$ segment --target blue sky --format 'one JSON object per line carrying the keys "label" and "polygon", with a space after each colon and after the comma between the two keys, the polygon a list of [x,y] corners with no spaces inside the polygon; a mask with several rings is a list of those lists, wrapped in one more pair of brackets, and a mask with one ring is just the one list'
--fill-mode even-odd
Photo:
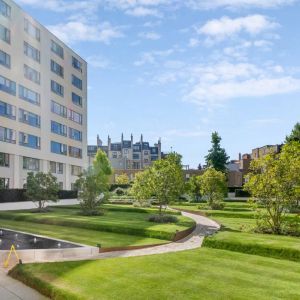
{"label": "blue sky", "polygon": [[267,144],[281,143],[297,121],[300,121],[300,42],[299,20],[300,4],[297,0],[89,0],[83,1],[67,0],[17,0],[18,4],[87,60],[89,64],[89,76],[88,81],[89,121],[88,140],[94,145],[97,133],[106,142],[108,133],[117,142],[122,132],[129,139],[131,132],[138,140],[141,133],[152,143],[162,137],[163,151],[175,150],[183,155],[184,163],[194,167],[203,162],[209,148],[211,131],[218,131],[223,139],[222,143],[233,160],[237,157],[239,152],[248,153],[253,148]]}

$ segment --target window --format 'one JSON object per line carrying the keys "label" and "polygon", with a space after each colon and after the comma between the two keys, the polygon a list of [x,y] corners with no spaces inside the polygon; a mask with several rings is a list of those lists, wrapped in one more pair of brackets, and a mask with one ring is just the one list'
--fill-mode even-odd
{"label": "window", "polygon": [[63,78],[64,76],[64,70],[62,66],[57,63],[53,60],[52,59],[50,64],[51,66],[51,71],[53,72],[59,76]]}
{"label": "window", "polygon": [[133,155],[133,159],[140,159],[140,158],[139,154],[134,153]]}
{"label": "window", "polygon": [[72,75],[72,82],[73,86],[77,87],[78,89],[82,90],[82,80],[77,77],[74,75]]}
{"label": "window", "polygon": [[40,62],[40,51],[27,43],[28,42],[24,42],[24,54],[29,57],[36,61],[36,62]]}
{"label": "window", "polygon": [[8,128],[2,127],[0,125],[0,141],[5,142],[11,143],[15,144],[16,142],[16,131]]}
{"label": "window", "polygon": [[26,65],[24,65],[24,74],[25,78],[26,78],[31,81],[37,84],[40,84],[40,72],[37,71],[30,67]]}
{"label": "window", "polygon": [[9,167],[10,165],[10,158],[9,154],[5,153],[0,153],[0,167]]}
{"label": "window", "polygon": [[63,167],[64,167],[63,163],[58,163],[58,174],[63,174]]}
{"label": "window", "polygon": [[30,36],[34,38],[38,41],[40,41],[40,29],[39,29],[35,26],[27,19],[25,17],[24,22],[24,29]]}
{"label": "window", "polygon": [[38,127],[40,127],[40,116],[36,114],[30,112],[22,109],[19,109],[19,121],[23,123],[27,124],[31,126]]}
{"label": "window", "polygon": [[144,151],[144,155],[149,155],[149,151]]}
{"label": "window", "polygon": [[64,125],[54,121],[51,121],[51,132],[59,135],[66,136],[67,136],[67,126]]}
{"label": "window", "polygon": [[5,52],[1,50],[0,51],[0,64],[8,68],[10,68],[11,64],[11,60],[10,55]]}
{"label": "window", "polygon": [[19,85],[19,96],[20,98],[33,104],[40,105],[40,94],[37,93],[29,89],[28,89],[21,85]]}
{"label": "window", "polygon": [[57,103],[53,101],[52,100],[51,108],[52,112],[56,114],[65,118],[67,118],[67,108],[64,106]]}
{"label": "window", "polygon": [[67,145],[60,143],[52,141],[51,142],[51,152],[54,153],[63,155],[67,155]]}
{"label": "window", "polygon": [[80,176],[82,172],[82,168],[79,166],[77,166],[71,165],[71,174],[74,176]]}
{"label": "window", "polygon": [[81,72],[82,72],[82,64],[77,58],[73,57],[72,58],[72,65],[73,67]]}
{"label": "window", "polygon": [[82,106],[82,97],[72,92],[72,101],[75,105],[83,107]]}
{"label": "window", "polygon": [[5,1],[1,0],[0,1],[0,13],[4,16],[10,18],[11,14],[11,8]]}
{"label": "window", "polygon": [[39,171],[40,167],[40,161],[37,159],[27,157],[23,157],[23,169],[26,170],[35,171]]}
{"label": "window", "polygon": [[0,190],[3,189],[9,189],[9,178],[0,178]]}
{"label": "window", "polygon": [[52,80],[51,81],[51,88],[52,92],[53,92],[62,97],[64,96],[64,87],[58,83]]}
{"label": "window", "polygon": [[12,119],[16,120],[16,107],[7,103],[0,101],[0,116],[3,116]]}
{"label": "window", "polygon": [[82,124],[82,115],[74,111],[70,110],[69,111],[69,119],[79,124]]}
{"label": "window", "polygon": [[78,130],[71,128],[69,128],[69,138],[70,138],[77,141],[82,141],[82,132]]}
{"label": "window", "polygon": [[0,39],[9,44],[10,44],[11,40],[11,37],[10,30],[5,27],[4,26],[0,24]]}
{"label": "window", "polygon": [[158,156],[151,156],[151,161],[155,161],[158,160]]}
{"label": "window", "polygon": [[8,79],[3,76],[0,75],[0,90],[1,90],[7,93],[15,96],[16,94],[16,84],[15,82]]}
{"label": "window", "polygon": [[50,172],[54,174],[56,173],[56,162],[50,161]]}
{"label": "window", "polygon": [[118,155],[117,156],[117,152],[113,152],[112,154],[112,158],[116,159]]}
{"label": "window", "polygon": [[40,149],[40,138],[36,136],[21,132],[19,134],[19,145],[35,149]]}
{"label": "window", "polygon": [[69,156],[76,158],[82,158],[82,150],[79,148],[74,147],[70,146],[69,147]]}
{"label": "window", "polygon": [[52,52],[53,52],[63,59],[64,57],[64,51],[62,47],[52,40],[51,43],[51,48]]}

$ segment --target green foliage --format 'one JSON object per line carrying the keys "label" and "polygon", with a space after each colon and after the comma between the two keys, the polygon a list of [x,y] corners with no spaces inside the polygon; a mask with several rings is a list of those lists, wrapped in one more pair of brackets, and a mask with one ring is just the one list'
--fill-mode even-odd
{"label": "green foliage", "polygon": [[245,187],[252,195],[255,202],[263,207],[265,210],[262,211],[258,208],[258,226],[261,228],[266,228],[272,232],[277,234],[284,233],[284,229],[286,225],[287,220],[285,216],[289,209],[296,204],[299,199],[300,173],[300,142],[292,142],[285,145],[280,154],[269,154],[262,158],[252,161],[250,169],[251,171],[248,175]]}
{"label": "green foliage", "polygon": [[189,180],[186,185],[187,193],[192,197],[195,202],[199,202],[201,199],[201,183],[200,176],[192,176]]}
{"label": "green foliage", "polygon": [[212,134],[212,138],[211,143],[212,143],[212,147],[209,151],[208,155],[205,157],[207,166],[212,167],[218,171],[225,172],[226,172],[226,164],[228,163],[229,157],[226,153],[225,149],[221,147],[220,143],[222,139],[221,138],[217,132],[213,132]]}
{"label": "green foliage", "polygon": [[58,185],[56,177],[49,173],[45,173],[39,172],[35,174],[31,172],[32,173],[28,173],[27,180],[27,187],[26,196],[34,202],[38,202],[39,211],[45,210],[45,205],[47,201],[57,202],[58,198],[59,185]]}
{"label": "green foliage", "polygon": [[116,184],[121,185],[127,185],[129,184],[129,180],[128,175],[127,176],[124,172],[123,174],[117,176],[116,180]]}
{"label": "green foliage", "polygon": [[83,214],[92,216],[95,215],[100,215],[101,213],[98,208],[99,205],[106,200],[108,196],[109,186],[109,178],[112,173],[112,169],[109,161],[106,154],[102,150],[98,150],[93,163],[93,166],[86,171],[84,171],[77,181],[76,184],[78,191],[78,200],[79,198]]}
{"label": "green foliage", "polygon": [[286,143],[288,143],[294,141],[300,142],[300,123],[296,123],[296,124],[293,129],[290,135],[286,137]]}
{"label": "green foliage", "polygon": [[224,199],[224,195],[226,194],[227,188],[226,181],[226,177],[224,173],[213,168],[208,168],[204,173],[204,174],[199,177],[200,188],[201,194],[205,197],[207,201],[209,206],[213,209],[219,209],[223,207],[221,203]]}
{"label": "green foliage", "polygon": [[176,216],[172,215],[152,215],[147,219],[151,222],[160,223],[176,223],[178,222],[178,218]]}

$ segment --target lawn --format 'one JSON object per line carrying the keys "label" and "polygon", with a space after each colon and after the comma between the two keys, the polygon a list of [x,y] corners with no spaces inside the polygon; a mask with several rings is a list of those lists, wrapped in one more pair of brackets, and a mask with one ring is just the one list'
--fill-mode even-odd
{"label": "lawn", "polygon": [[37,225],[37,224],[29,222],[8,220],[1,220],[1,227],[22,231],[38,235],[42,235],[58,239],[67,240],[71,242],[94,246],[100,243],[102,248],[118,247],[123,246],[138,246],[145,245],[160,244],[170,242],[166,240],[145,237],[139,236],[122,234],[110,232],[105,232],[93,230],[78,228],[54,225],[42,224]]}
{"label": "lawn", "polygon": [[174,253],[140,257],[109,259],[105,260],[74,262],[39,264],[20,265],[15,268],[11,275],[38,289],[53,299],[103,299],[149,299],[153,300],[168,299],[258,299],[300,299],[300,263],[257,256],[216,249],[203,248],[195,250]]}
{"label": "lawn", "polygon": [[[148,221],[149,216],[155,211],[153,210],[141,210],[133,208],[125,207],[124,208],[115,206],[117,207],[107,207],[103,216],[94,216],[90,217],[80,215],[80,211],[78,207],[59,207],[51,208],[51,211],[47,213],[33,213],[29,211],[0,212],[1,226],[5,227],[5,224],[10,224],[5,220],[20,222],[43,224],[61,226],[59,227],[65,226],[73,229],[73,232],[83,229],[105,232],[109,232],[137,236],[146,238],[166,240],[172,240],[176,232],[188,229],[194,225],[194,220],[178,215],[178,222],[174,224],[164,224],[152,223]],[[100,242],[98,238],[93,242],[95,243]],[[26,232],[26,226],[22,229]],[[40,226],[34,225],[38,228]]]}
{"label": "lawn", "polygon": [[281,258],[298,261],[300,262],[300,238],[296,237],[262,234],[254,233],[254,229],[256,226],[255,214],[249,203],[236,202],[236,203],[226,201],[224,210],[207,210],[204,204],[184,205],[176,205],[177,208],[187,210],[196,211],[205,214],[222,225],[221,231],[210,237],[207,237],[204,242],[204,246],[212,248],[223,249],[240,252],[277,258]]}

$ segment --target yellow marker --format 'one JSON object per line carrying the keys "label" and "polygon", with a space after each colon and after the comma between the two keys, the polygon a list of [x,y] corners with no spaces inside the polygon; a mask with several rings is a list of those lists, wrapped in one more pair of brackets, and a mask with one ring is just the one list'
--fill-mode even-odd
{"label": "yellow marker", "polygon": [[18,260],[19,261],[20,261],[19,257],[17,253],[14,245],[12,245],[9,253],[8,257],[4,263],[4,267],[7,268],[9,264],[10,258],[12,253],[14,253],[16,257]]}

